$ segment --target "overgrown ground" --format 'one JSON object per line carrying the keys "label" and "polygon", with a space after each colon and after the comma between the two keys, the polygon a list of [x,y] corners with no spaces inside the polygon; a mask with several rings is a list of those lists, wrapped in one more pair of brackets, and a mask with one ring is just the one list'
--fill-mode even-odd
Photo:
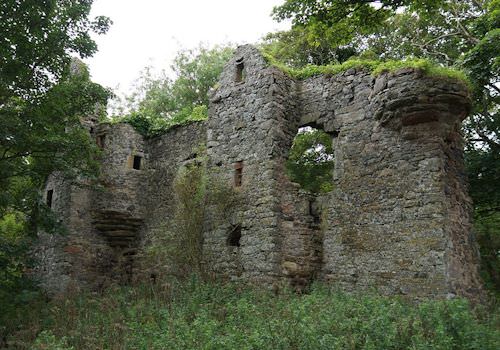
{"label": "overgrown ground", "polygon": [[26,305],[12,322],[17,322],[19,331],[8,339],[13,348],[26,349],[276,349],[500,349],[499,312],[484,309],[473,311],[465,300],[429,301],[416,305],[395,297],[383,297],[372,294],[348,295],[317,284],[309,294],[298,295],[288,291],[273,292],[236,284],[203,283],[195,279],[182,283],[111,288],[100,294],[78,294],[45,304],[43,302]]}

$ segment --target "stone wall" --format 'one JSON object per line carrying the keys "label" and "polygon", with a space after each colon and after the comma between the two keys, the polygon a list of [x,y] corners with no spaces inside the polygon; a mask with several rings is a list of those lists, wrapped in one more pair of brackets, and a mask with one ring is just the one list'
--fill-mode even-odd
{"label": "stone wall", "polygon": [[[35,248],[35,254],[39,261],[36,273],[41,279],[43,287],[53,293],[62,292],[69,287],[100,288],[112,283],[122,283],[130,281],[135,272],[137,254],[146,238],[168,222],[174,210],[173,195],[171,185],[180,166],[195,156],[194,152],[205,142],[206,133],[204,123],[195,123],[175,128],[163,136],[146,140],[128,124],[111,124],[91,125],[92,134],[102,149],[100,176],[96,183],[87,183],[84,179],[68,180],[58,173],[50,176],[45,187],[44,202],[49,190],[53,191],[52,210],[65,226],[68,234],[58,235],[41,234],[39,243]],[[141,157],[135,164],[139,169],[134,169],[134,157]]]}
{"label": "stone wall", "polygon": [[[383,293],[409,295],[416,298],[459,295],[474,296],[481,292],[477,251],[471,231],[470,208],[463,165],[460,123],[468,113],[470,100],[466,87],[458,81],[424,76],[421,72],[409,69],[374,77],[364,70],[352,69],[334,76],[323,75],[297,81],[267,63],[255,48],[242,45],[224,68],[218,87],[211,95],[208,121],[174,128],[161,137],[145,140],[128,125],[101,126],[95,129],[97,137],[104,136],[103,168],[100,188],[78,192],[74,187],[68,191],[78,193],[79,211],[59,212],[68,224],[69,236],[88,237],[91,246],[97,237],[107,244],[112,266],[120,266],[120,258],[134,256],[143,244],[172,218],[175,206],[172,183],[180,167],[193,162],[205,143],[208,175],[216,177],[237,194],[237,200],[222,217],[213,205],[206,208],[203,248],[206,266],[215,274],[224,278],[258,282],[265,285],[287,282],[301,291],[318,278],[346,290],[375,289]],[[333,137],[335,157],[334,190],[320,197],[304,192],[285,175],[285,162],[298,128],[309,125],[322,129]],[[125,261],[128,276],[133,275],[133,258]],[[134,169],[134,156],[141,156],[140,169]],[[62,274],[61,269],[53,269],[52,275]],[[47,255],[55,256],[56,247]]]}
{"label": "stone wall", "polygon": [[[208,147],[211,166],[218,166],[230,182],[236,163],[243,162],[242,201],[234,222],[208,232],[208,245],[219,259],[220,272],[245,279],[289,279],[294,284],[307,283],[318,276],[347,290],[375,288],[384,293],[443,297],[449,294],[475,294],[480,288],[477,270],[477,253],[470,231],[469,202],[464,181],[458,130],[461,120],[467,115],[470,101],[466,87],[461,82],[423,76],[420,72],[408,69],[374,78],[369,73],[352,69],[335,76],[318,76],[301,81],[294,81],[272,67],[267,66],[255,49],[247,47],[240,49],[223,73],[219,90],[213,95],[208,132]],[[314,213],[315,200],[299,192],[284,175],[284,162],[298,128],[307,125],[321,128],[334,138],[335,159],[334,190],[326,198],[322,207],[323,213]],[[237,222],[242,225],[241,246],[227,248],[224,237]],[[245,81],[238,81],[237,69],[243,65],[246,70]],[[319,215],[325,218],[324,233],[318,226]]]}
{"label": "stone wall", "polygon": [[[325,255],[324,278],[349,290],[375,288],[387,294],[409,294],[415,296],[445,296],[454,290],[447,275],[446,247],[451,238],[447,234],[446,195],[444,189],[444,180],[449,170],[445,167],[446,157],[443,151],[445,140],[456,128],[467,112],[468,98],[464,87],[456,83],[423,77],[411,70],[403,70],[396,74],[384,75],[375,80],[365,73],[347,72],[336,79],[343,79],[341,96],[330,95],[333,101],[344,101],[338,106],[329,106],[333,114],[325,120],[325,130],[335,132],[335,187],[328,205],[330,227],[325,235],[324,246]],[[477,275],[477,264],[470,262],[468,275]],[[316,88],[322,84],[314,80],[311,85]],[[472,245],[466,244],[466,250],[470,250]]]}
{"label": "stone wall", "polygon": [[[268,66],[263,58],[251,46],[240,49],[227,65],[220,79],[219,87],[211,98],[207,131],[207,141],[208,167],[223,175],[228,185],[232,185],[238,193],[239,200],[229,221],[218,225],[213,222],[207,223],[208,230],[205,235],[205,244],[208,255],[214,257],[215,261],[212,265],[217,274],[246,280],[272,282],[281,276],[281,249],[283,238],[280,233],[281,217],[280,208],[281,196],[278,178],[282,172],[280,161],[282,161],[293,139],[293,135],[283,127],[294,114],[296,83],[276,68]],[[234,246],[227,243],[229,234],[234,227],[241,227],[241,237],[239,246]],[[236,167],[241,171],[241,186],[235,185]],[[237,79],[243,74],[244,79]],[[241,75],[238,69],[244,70]]]}
{"label": "stone wall", "polygon": [[38,262],[35,273],[40,282],[41,286],[51,294],[63,293],[69,289],[96,288],[107,284],[109,279],[110,262],[113,255],[113,251],[105,240],[92,226],[92,210],[94,202],[92,198],[92,192],[90,184],[81,179],[76,181],[67,180],[61,173],[56,173],[49,176],[43,196],[43,201],[47,200],[48,191],[53,191],[51,207],[55,214],[63,225],[64,231],[58,234],[40,233],[38,242],[34,248],[34,255]]}
{"label": "stone wall", "polygon": [[202,155],[206,141],[206,129],[205,122],[198,122],[174,128],[164,135],[147,140],[148,160],[144,170],[146,179],[141,185],[141,191],[142,195],[141,204],[145,211],[145,224],[143,228],[144,235],[154,231],[163,229],[163,227],[172,218],[175,207],[173,190],[172,185],[175,178],[180,167],[188,163],[197,157]]}
{"label": "stone wall", "polygon": [[[41,286],[46,290],[56,293],[63,292],[67,287],[70,280],[70,271],[69,266],[64,249],[68,242],[67,236],[54,235],[41,232],[39,236],[39,242],[34,248],[34,255],[38,262],[35,268],[35,276],[40,278]],[[53,173],[48,177],[42,197],[42,201],[50,206],[60,222],[66,227],[70,220],[71,184],[69,180],[65,179],[63,175],[59,173]],[[48,201],[50,191],[52,199]]]}

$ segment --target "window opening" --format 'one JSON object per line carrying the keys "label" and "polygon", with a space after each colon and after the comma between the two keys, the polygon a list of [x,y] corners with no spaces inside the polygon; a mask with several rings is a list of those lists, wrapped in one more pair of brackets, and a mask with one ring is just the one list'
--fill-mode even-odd
{"label": "window opening", "polygon": [[291,181],[300,184],[303,189],[313,193],[323,193],[331,191],[333,188],[334,153],[332,136],[322,130],[309,126],[300,128],[293,142],[286,165],[287,174]]}
{"label": "window opening", "polygon": [[236,187],[240,187],[242,184],[243,166],[243,162],[241,161],[237,161],[239,162],[235,163],[234,183],[234,184]]}
{"label": "window opening", "polygon": [[236,247],[240,247],[241,231],[241,225],[239,224],[237,225],[232,227],[231,230],[228,235],[227,240],[227,245],[230,246]]}
{"label": "window opening", "polygon": [[97,144],[99,148],[103,149],[105,146],[105,135],[100,135],[96,137],[96,144]]}
{"label": "window opening", "polygon": [[321,221],[320,215],[320,211],[317,204],[315,199],[309,201],[309,215],[313,218],[314,222],[314,223],[319,224]]}
{"label": "window opening", "polygon": [[242,82],[245,80],[245,76],[244,65],[243,59],[241,59],[236,61],[236,71],[235,82]]}
{"label": "window opening", "polygon": [[133,169],[140,170],[141,168],[141,163],[142,157],[137,155],[135,155],[133,159]]}
{"label": "window opening", "polygon": [[52,190],[48,190],[47,193],[46,199],[46,203],[49,208],[52,208],[53,194],[53,190],[51,189]]}

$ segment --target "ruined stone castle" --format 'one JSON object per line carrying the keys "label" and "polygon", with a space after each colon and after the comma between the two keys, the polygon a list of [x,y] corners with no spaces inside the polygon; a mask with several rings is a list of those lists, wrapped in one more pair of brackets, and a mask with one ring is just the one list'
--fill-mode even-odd
{"label": "ruined stone castle", "polygon": [[[478,255],[471,229],[471,202],[467,193],[460,126],[470,109],[469,91],[463,83],[447,78],[427,76],[417,70],[405,69],[375,77],[363,69],[350,69],[335,76],[321,75],[297,81],[269,64],[253,46],[240,46],[224,69],[217,88],[211,95],[208,120],[175,127],[160,137],[144,138],[128,124],[100,124],[90,119],[83,122],[103,150],[100,188],[88,187],[83,179],[73,183],[56,173],[47,180],[43,198],[69,230],[67,235],[41,235],[37,254],[40,259],[39,272],[43,284],[50,292],[64,291],[69,285],[96,286],[113,277],[110,272],[120,259],[128,261],[133,275],[133,261],[145,237],[159,229],[173,215],[174,201],[172,183],[179,169],[194,159],[200,144],[206,147],[208,171],[216,170],[239,194],[230,219],[222,222],[206,219],[203,250],[212,257],[211,268],[219,277],[267,284],[281,282],[301,287],[319,279],[347,291],[373,289],[385,294],[399,294],[419,298],[429,297],[472,296],[482,289],[478,269]],[[285,163],[297,130],[305,126],[313,126],[331,135],[334,146],[334,191],[318,196],[304,191],[286,176]]]}

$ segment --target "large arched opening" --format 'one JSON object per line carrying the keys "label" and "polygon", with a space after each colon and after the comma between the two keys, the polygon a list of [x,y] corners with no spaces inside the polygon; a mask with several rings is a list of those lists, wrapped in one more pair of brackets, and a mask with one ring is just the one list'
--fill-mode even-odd
{"label": "large arched opening", "polygon": [[299,129],[293,141],[286,163],[286,172],[291,181],[300,184],[303,189],[309,192],[319,194],[329,192],[333,189],[334,151],[334,146],[332,136],[316,126],[306,126]]}

